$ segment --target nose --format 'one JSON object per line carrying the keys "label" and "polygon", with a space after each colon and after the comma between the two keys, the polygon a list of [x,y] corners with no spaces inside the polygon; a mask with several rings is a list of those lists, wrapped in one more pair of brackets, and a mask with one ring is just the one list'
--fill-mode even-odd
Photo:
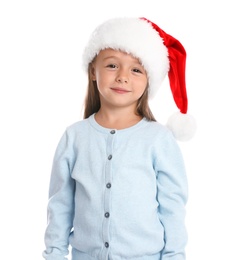
{"label": "nose", "polygon": [[120,70],[118,73],[118,74],[116,78],[116,82],[121,83],[128,83],[128,75],[127,74],[124,70]]}

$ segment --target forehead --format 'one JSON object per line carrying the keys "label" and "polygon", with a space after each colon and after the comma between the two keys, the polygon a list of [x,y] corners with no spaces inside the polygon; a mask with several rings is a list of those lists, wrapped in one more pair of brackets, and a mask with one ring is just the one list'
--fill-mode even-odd
{"label": "forehead", "polygon": [[106,59],[112,58],[125,59],[130,60],[132,62],[136,63],[141,64],[140,60],[132,55],[123,51],[119,50],[111,49],[106,49],[102,50],[98,53],[97,58]]}

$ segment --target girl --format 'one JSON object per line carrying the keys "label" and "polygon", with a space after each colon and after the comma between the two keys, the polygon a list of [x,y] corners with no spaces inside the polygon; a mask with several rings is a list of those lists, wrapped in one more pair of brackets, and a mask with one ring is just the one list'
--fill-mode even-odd
{"label": "girl", "polygon": [[[178,125],[176,121],[183,117],[184,122],[191,120],[186,116],[187,102],[184,73],[185,67],[185,52],[183,46],[175,39],[161,30],[157,25],[144,18],[124,18],[111,19],[98,26],[92,35],[84,52],[83,61],[88,73],[89,83],[85,102],[84,119],[68,127],[59,142],[54,158],[50,184],[48,211],[48,223],[45,234],[46,248],[42,256],[47,260],[64,260],[69,253],[68,248],[72,247],[72,260],[120,260],[124,259],[141,260],[184,260],[187,234],[184,222],[187,197],[187,180],[182,156],[175,138],[184,139],[182,132],[176,132]],[[181,112],[176,119],[171,119],[171,126],[167,127],[157,123],[148,105],[148,99],[154,96],[167,73],[168,73],[175,101]]]}

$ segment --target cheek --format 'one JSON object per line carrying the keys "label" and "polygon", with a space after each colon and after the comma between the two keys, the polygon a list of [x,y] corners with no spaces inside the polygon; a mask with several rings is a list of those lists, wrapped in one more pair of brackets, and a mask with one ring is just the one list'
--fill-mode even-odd
{"label": "cheek", "polygon": [[108,82],[110,81],[110,75],[107,73],[98,71],[96,74],[96,78],[97,84],[102,84],[100,85],[104,84],[103,85]]}
{"label": "cheek", "polygon": [[95,75],[98,88],[99,87],[103,85],[103,79],[102,75],[99,74],[101,73],[96,73]]}
{"label": "cheek", "polygon": [[102,90],[106,89],[107,83],[106,85],[106,81],[101,77],[98,77],[97,80],[96,79],[98,89],[102,91]]}
{"label": "cheek", "polygon": [[138,93],[141,93],[141,95],[146,91],[148,83],[144,81],[142,81],[139,85],[138,90],[137,88]]}
{"label": "cheek", "polygon": [[109,85],[110,85],[108,80],[107,78],[100,75],[97,75],[96,79],[97,87],[100,93],[103,94],[101,93],[106,93],[109,89]]}

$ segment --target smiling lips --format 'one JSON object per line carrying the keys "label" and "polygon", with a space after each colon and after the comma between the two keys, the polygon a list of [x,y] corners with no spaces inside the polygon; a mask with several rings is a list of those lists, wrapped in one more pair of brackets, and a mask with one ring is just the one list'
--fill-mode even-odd
{"label": "smiling lips", "polygon": [[121,88],[110,88],[115,92],[121,94],[125,94],[129,92],[131,92],[131,91]]}

